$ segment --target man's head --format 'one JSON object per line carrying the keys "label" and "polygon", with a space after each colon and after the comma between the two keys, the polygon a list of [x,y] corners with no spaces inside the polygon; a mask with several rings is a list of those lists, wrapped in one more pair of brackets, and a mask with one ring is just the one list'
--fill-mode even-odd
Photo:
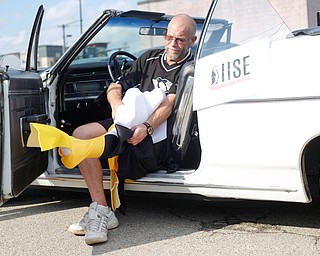
{"label": "man's head", "polygon": [[166,37],[166,41],[165,45],[167,56],[167,61],[169,64],[180,61],[187,55],[189,48],[193,45],[197,38],[195,35],[196,33],[196,24],[194,20],[189,16],[185,14],[179,14],[172,18],[168,26]]}

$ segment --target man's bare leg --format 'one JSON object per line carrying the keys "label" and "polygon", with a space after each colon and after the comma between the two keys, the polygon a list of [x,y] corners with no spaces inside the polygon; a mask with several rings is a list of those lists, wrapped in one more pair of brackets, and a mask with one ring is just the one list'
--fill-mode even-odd
{"label": "man's bare leg", "polygon": [[92,202],[96,202],[100,205],[107,206],[106,198],[105,196],[103,184],[103,173],[101,164],[99,159],[88,158],[90,159],[85,159],[79,166],[81,172],[86,183],[91,196]]}
{"label": "man's bare leg", "polygon": [[[93,158],[86,158],[78,165],[89,190],[91,196],[92,202],[89,207],[87,212],[79,223],[71,224],[68,229],[69,232],[78,235],[85,235],[84,239],[87,244],[93,244],[105,242],[107,241],[107,237],[108,229],[116,228],[119,224],[118,220],[112,210],[107,205],[103,184],[103,173],[101,164],[99,159]],[[107,132],[105,128],[98,123],[91,123],[78,127],[73,133],[73,137],[80,139],[91,139],[103,135]]]}
{"label": "man's bare leg", "polygon": [[[89,190],[91,196],[92,202],[96,202],[100,205],[107,206],[106,198],[105,196],[103,184],[103,173],[101,164],[99,159],[89,158],[83,161],[78,165]],[[107,132],[103,126],[98,123],[91,123],[79,127],[73,132],[73,136],[79,139],[89,139],[103,135]]]}

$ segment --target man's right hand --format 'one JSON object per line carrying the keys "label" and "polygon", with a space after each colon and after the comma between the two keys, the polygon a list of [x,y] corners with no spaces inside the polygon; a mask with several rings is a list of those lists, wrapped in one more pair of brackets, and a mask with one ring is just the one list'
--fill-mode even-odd
{"label": "man's right hand", "polygon": [[112,109],[112,118],[115,119],[117,110],[120,105],[122,105],[122,89],[121,84],[117,83],[111,83],[107,90],[107,99]]}
{"label": "man's right hand", "polygon": [[123,105],[122,101],[118,102],[113,103],[115,104],[111,104],[112,112],[112,116],[113,120],[115,120],[117,111],[119,107],[119,106]]}

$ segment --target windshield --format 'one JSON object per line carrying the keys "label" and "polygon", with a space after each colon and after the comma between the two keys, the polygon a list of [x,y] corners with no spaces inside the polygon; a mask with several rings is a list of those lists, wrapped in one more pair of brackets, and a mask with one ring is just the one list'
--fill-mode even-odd
{"label": "windshield", "polygon": [[149,27],[153,26],[167,28],[167,21],[161,21],[157,23],[153,22],[153,21],[135,18],[121,17],[113,17],[105,26],[89,43],[80,53],[77,58],[78,59],[90,58],[97,57],[105,57],[109,56],[114,52],[120,50],[129,52],[134,54],[145,48],[159,47],[164,45],[164,35],[141,35],[140,28],[145,27]]}
{"label": "windshield", "polygon": [[[113,52],[121,50],[122,51],[126,51],[134,55],[138,56],[146,50],[154,48],[164,48],[165,42],[164,37],[168,24],[168,20],[163,20],[155,22],[151,20],[131,17],[113,17],[86,46],[78,55],[73,63],[77,63],[84,59],[92,59],[93,62],[97,58],[109,57]],[[203,24],[202,22],[197,24],[197,35],[199,36]]]}
{"label": "windshield", "polygon": [[205,31],[199,58],[240,45],[263,39],[267,39],[273,41],[285,38],[291,35],[291,32],[285,23],[267,0],[247,0],[243,1],[235,0],[229,0],[227,1],[216,1],[216,6],[215,7],[209,16]]}

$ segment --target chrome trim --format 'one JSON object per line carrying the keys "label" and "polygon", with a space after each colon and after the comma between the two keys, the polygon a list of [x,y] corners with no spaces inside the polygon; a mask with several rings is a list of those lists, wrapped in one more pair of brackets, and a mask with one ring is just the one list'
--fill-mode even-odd
{"label": "chrome trim", "polygon": [[[130,186],[153,186],[155,185],[160,187],[165,186],[169,187],[192,188],[207,188],[216,189],[237,190],[244,190],[263,191],[282,192],[291,193],[296,192],[299,190],[280,187],[252,187],[234,186],[207,184],[200,183],[196,184],[186,183],[181,180],[181,182],[170,182],[155,180],[153,181],[147,178],[149,177],[145,177],[138,180],[129,180],[129,179],[125,181],[125,185],[130,185],[126,189],[130,191],[138,191],[134,189],[130,189]],[[43,180],[54,181],[69,182],[79,181],[84,182],[83,178],[75,177],[71,177],[71,175],[64,175],[64,177],[60,175],[58,176],[54,175],[50,175],[50,177],[38,177],[38,179]],[[110,176],[104,176],[103,183],[110,183]],[[140,190],[143,191],[145,190]]]}
{"label": "chrome trim", "polygon": [[226,103],[227,104],[231,104],[248,103],[256,103],[269,102],[273,102],[290,101],[297,101],[314,100],[320,100],[320,96],[307,96],[305,97],[294,97],[276,98],[271,98],[253,99],[245,99],[237,100]]}

